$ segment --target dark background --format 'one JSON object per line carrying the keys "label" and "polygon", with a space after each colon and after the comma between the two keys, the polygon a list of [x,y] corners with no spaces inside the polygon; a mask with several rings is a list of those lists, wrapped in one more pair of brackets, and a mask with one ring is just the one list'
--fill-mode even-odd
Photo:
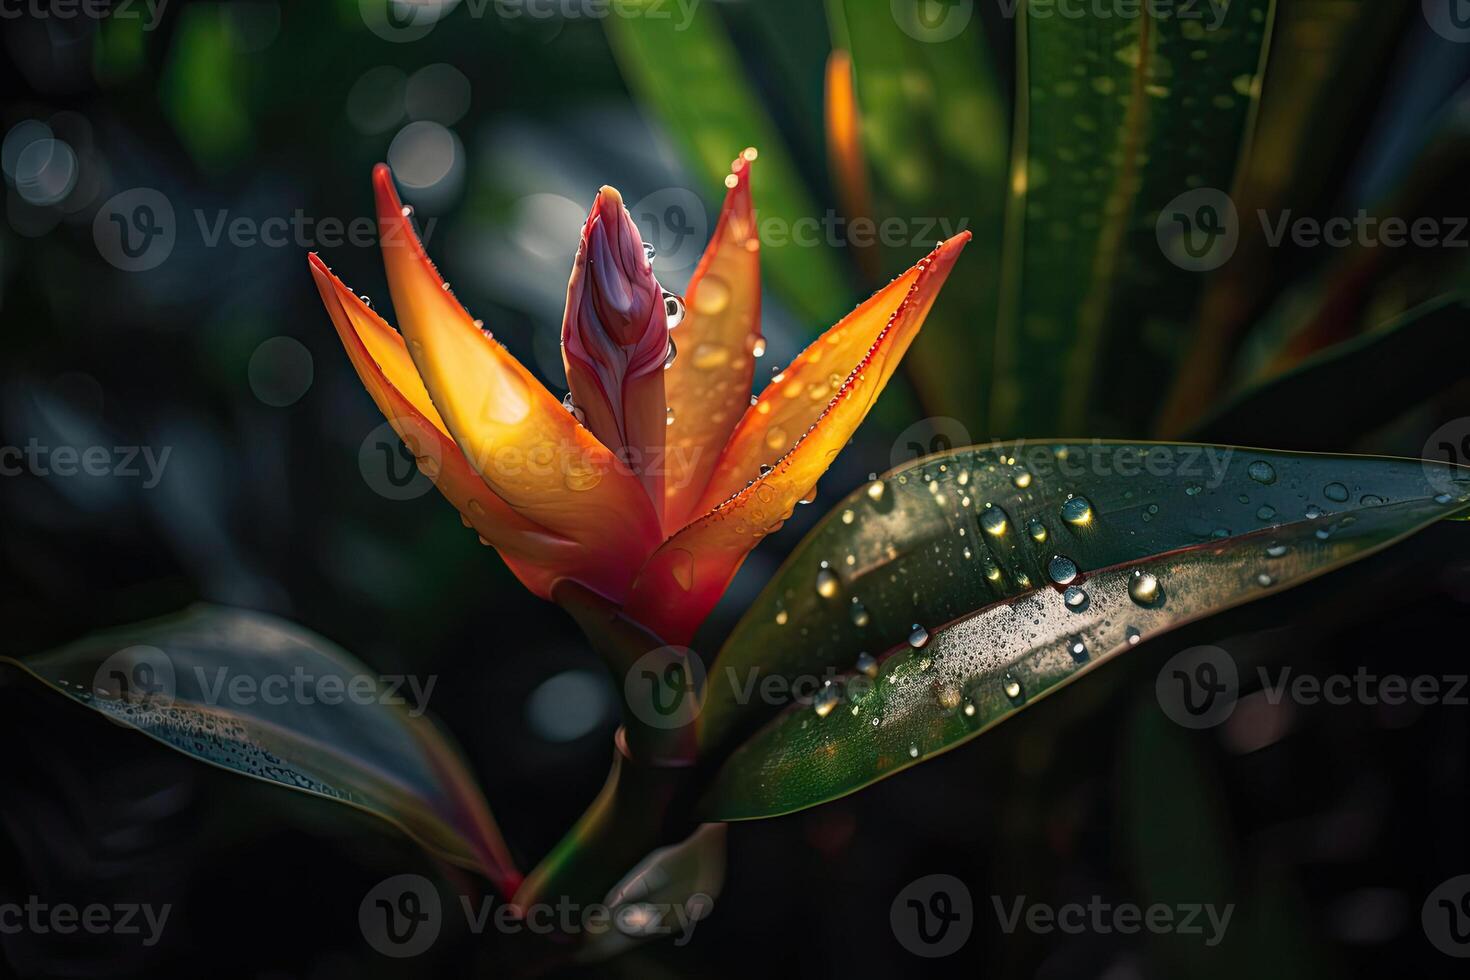
{"label": "dark background", "polygon": [[[590,800],[607,772],[614,696],[569,618],[525,592],[436,495],[387,502],[359,464],[359,449],[381,421],[342,353],[305,268],[311,244],[208,246],[193,215],[355,217],[371,214],[369,168],[391,151],[412,121],[443,127],[459,140],[443,179],[410,199],[436,226],[427,243],[462,300],[557,391],[560,299],[584,208],[602,182],[634,198],[668,187],[703,188],[625,88],[596,20],[514,21],[456,11],[425,40],[391,45],[364,29],[355,2],[172,3],[154,30],[89,17],[5,19],[0,130],[41,119],[75,154],[76,185],[57,203],[34,204],[8,175],[0,244],[0,443],[171,447],[163,481],[27,475],[0,479],[0,653],[24,657],[102,627],[146,619],[202,599],[274,612],[327,636],[378,669],[439,677],[432,708],[464,749],[522,868],[534,865]],[[888,976],[931,968],[959,976],[1084,977],[1463,975],[1463,965],[1432,948],[1419,922],[1423,898],[1443,880],[1467,872],[1467,707],[1272,706],[1248,692],[1232,723],[1204,733],[1174,727],[1154,702],[1154,675],[1172,653],[1202,642],[1224,646],[1243,665],[1291,666],[1300,673],[1465,674],[1470,601],[1470,527],[1446,524],[1361,566],[1151,644],[970,745],[846,800],[788,818],[732,827],[727,889],[688,947],[656,944],[597,969],[624,976]],[[357,930],[358,901],[381,878],[406,871],[441,874],[416,848],[364,817],[194,764],[0,668],[0,901],[173,903],[169,928],[151,950],[117,937],[0,936],[0,969],[19,976],[210,975],[269,978],[496,974],[498,938],[446,934],[428,956],[401,963],[374,954]],[[1235,919],[1217,950],[1191,937],[1001,933],[990,899],[1235,902]],[[920,414],[912,376],[896,384],[822,486],[822,498],[752,556],[703,637],[708,652],[809,524],[871,471],[889,468],[895,435]],[[956,956],[928,964],[907,954],[889,929],[889,903],[909,881],[932,872],[959,876],[975,898],[975,934]],[[128,274],[99,255],[91,220],[112,193],[139,186],[161,189],[178,215],[176,247],[156,270]],[[821,151],[821,62],[829,45],[818,4],[783,14],[789,48],[811,51],[805,87],[768,101],[821,203],[834,205]],[[1440,422],[1470,414],[1470,402],[1454,395],[1355,447],[1413,455]],[[529,707],[540,684],[570,670],[591,690],[566,738]],[[767,296],[768,364],[782,364],[819,330]],[[330,264],[362,293],[386,297],[375,247],[321,248]],[[768,64],[746,4],[719,4],[759,85]],[[1413,63],[1394,84],[1414,91]],[[476,886],[451,874],[441,891]]]}

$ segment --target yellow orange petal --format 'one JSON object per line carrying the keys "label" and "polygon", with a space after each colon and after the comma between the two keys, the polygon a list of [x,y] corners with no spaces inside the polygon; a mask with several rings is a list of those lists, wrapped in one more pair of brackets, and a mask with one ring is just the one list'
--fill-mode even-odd
{"label": "yellow orange petal", "polygon": [[[740,480],[739,488],[702,517],[667,540],[640,571],[626,605],[628,615],[670,643],[686,644],[725,589],[747,553],[767,534],[779,528],[799,501],[807,496],[866,415],[917,332],[970,235],[966,232],[949,240],[813,343],[779,381],[774,381],[739,426],[715,477]],[[772,419],[783,425],[801,425],[790,446],[777,450],[765,437]]]}
{"label": "yellow orange petal", "polygon": [[[825,103],[824,108],[829,166],[832,172],[844,213],[849,220],[869,219],[871,214],[871,200],[866,159],[863,149],[861,119],[854,83],[852,61],[847,51],[836,49],[830,53],[826,69]],[[879,255],[872,242],[865,241],[855,250],[864,274],[871,280],[877,277]]]}
{"label": "yellow orange petal", "polygon": [[414,368],[402,338],[326,268],[314,253],[308,260],[319,291],[350,360],[374,402],[418,460],[422,470],[485,542],[495,547],[519,579],[535,593],[549,599],[552,586],[563,577],[584,578],[598,570],[579,567],[586,562],[585,551],[574,542],[553,533],[516,513],[484,484],[449,435]]}
{"label": "yellow orange petal", "polygon": [[748,406],[755,361],[753,354],[760,339],[760,295],[759,246],[750,188],[750,171],[755,152],[749,149],[733,163],[726,197],[715,232],[690,282],[686,297],[686,318],[674,333],[681,353],[665,373],[665,392],[672,415],[667,434],[665,492],[665,527],[681,528],[702,496],[728,438]]}
{"label": "yellow orange petal", "polygon": [[[619,573],[637,567],[662,537],[658,519],[637,477],[572,416],[542,384],[482,329],[454,298],[428,258],[398,198],[387,168],[380,165],[373,174],[388,284],[414,364],[451,435],[487,485],[517,513],[554,533],[576,541],[605,565],[602,581],[616,581]],[[622,590],[613,590],[608,598],[618,599]]]}

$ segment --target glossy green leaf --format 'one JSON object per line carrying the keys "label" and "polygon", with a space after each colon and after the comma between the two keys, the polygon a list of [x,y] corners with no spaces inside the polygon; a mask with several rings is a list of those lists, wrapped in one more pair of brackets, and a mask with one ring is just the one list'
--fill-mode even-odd
{"label": "glossy green leaf", "polygon": [[[911,265],[939,240],[969,228],[975,235],[969,249],[979,253],[967,274],[948,283],[946,304],[932,314],[909,356],[913,373],[924,382],[917,392],[930,413],[955,417],[974,427],[984,420],[987,392],[974,382],[978,371],[988,371],[998,303],[1000,259],[1009,168],[1010,117],[979,17],[971,17],[962,30],[926,40],[917,22],[900,26],[896,9],[887,4],[844,0],[828,0],[834,44],[850,52],[866,157],[877,187],[873,221],[900,219],[908,233],[900,243],[885,237],[884,274],[891,277]],[[903,5],[899,10],[918,11],[918,5]]]}
{"label": "glossy green leaf", "polygon": [[[1300,0],[1279,6],[1255,130],[1251,135],[1250,150],[1232,194],[1240,215],[1278,214],[1287,208],[1298,214],[1317,214],[1330,205],[1358,155],[1356,146],[1368,107],[1374,105],[1406,23],[1417,21],[1420,13],[1403,5],[1364,0]],[[1238,247],[1228,262],[1211,278],[1185,355],[1179,365],[1157,427],[1166,439],[1188,430],[1214,404],[1229,377],[1234,352],[1248,328],[1253,328],[1262,307],[1302,270],[1296,262],[1283,262],[1260,221],[1242,220]]]}
{"label": "glossy green leaf", "polygon": [[[850,675],[839,680],[845,695],[824,716],[813,707],[793,707],[735,752],[723,768],[705,806],[718,819],[747,819],[776,815],[834,799],[957,746],[1139,642],[1201,618],[1296,585],[1375,552],[1466,505],[1422,498],[1368,507],[1326,519],[1301,520],[1096,571],[1077,579],[1081,602],[1070,603],[1061,589],[1041,588],[939,628],[920,651],[905,646],[884,657],[872,678]],[[1140,593],[1158,596],[1150,602],[1134,598]]]}
{"label": "glossy green leaf", "polygon": [[[732,160],[750,145],[761,152],[753,184],[760,220],[789,230],[821,218],[771,120],[753,94],[717,9],[710,4],[695,6],[687,16],[617,16],[605,18],[607,31],[622,72],[639,99],[656,111],[697,172],[706,182],[706,196],[723,187]],[[830,249],[797,244],[788,237],[777,243],[763,235],[763,273],[803,315],[823,327],[849,308],[850,296],[839,264]]]}
{"label": "glossy green leaf", "polygon": [[[1177,240],[1159,234],[1160,214],[1227,227],[1228,215],[1199,219],[1200,207],[1231,190],[1256,104],[1274,0],[1235,0],[1227,6],[1199,5],[1192,16],[1159,16],[1157,5],[1141,4],[1139,16],[1061,16],[1053,3],[1023,2],[1018,28],[1019,89],[1011,208],[996,360],[993,429],[1004,432],[1137,428],[1151,417],[1161,393],[1152,385],[1103,382],[1102,378],[1164,376],[1181,352],[1205,277],[1191,268],[1186,247],[1224,246],[1201,222]],[[1213,189],[1216,196],[1204,201],[1180,196]]]}
{"label": "glossy green leaf", "polygon": [[[1117,615],[1110,599],[1139,561],[1165,579],[1165,603],[1158,609],[1140,608],[1136,621],[1108,626],[1156,632],[1323,571],[1387,541],[1363,536],[1368,514],[1382,513],[1395,536],[1455,511],[1470,494],[1464,471],[1433,463],[1392,459],[1295,454],[1212,446],[1100,443],[977,447],[923,460],[860,489],[841,503],[807,536],[742,619],[709,669],[706,698],[699,719],[702,750],[715,759],[732,750],[780,708],[791,712],[735,754],[748,762],[816,716],[813,709],[757,694],[772,677],[780,680],[767,690],[803,692],[801,682],[853,671],[864,652],[875,659],[903,647],[916,622],[935,635],[926,654],[950,648],[943,635],[971,638],[986,625],[1033,609],[1051,623],[1062,600],[1052,559],[1059,555],[1074,564],[1092,599],[1085,616],[1066,610],[1057,629],[1097,629],[1098,614]],[[1255,568],[1250,575],[1269,574],[1272,585],[1231,593],[1209,576],[1234,574],[1227,562],[1263,562],[1264,549],[1281,538],[1303,538],[1277,569]],[[1020,630],[991,652],[991,666],[1055,659],[1064,637],[1025,638]],[[748,813],[732,791],[724,791],[719,817],[773,812],[749,784],[741,784],[752,800]],[[1114,637],[1095,633],[1087,662],[1073,664],[1073,672],[1102,657]],[[923,756],[936,749],[926,735],[880,726],[885,743],[891,730],[914,740]],[[857,720],[847,702],[823,717]],[[972,719],[958,715],[951,734],[964,736]],[[908,658],[890,659],[887,670],[910,671]],[[1022,684],[1029,699],[1039,692],[1035,678]],[[1175,569],[1173,555],[1194,556]],[[1340,553],[1338,542],[1360,542]],[[859,711],[865,725],[875,714]]]}
{"label": "glossy green leaf", "polygon": [[519,879],[482,795],[454,748],[423,714],[405,701],[412,687],[385,679],[322,638],[292,624],[256,612],[198,605],[179,615],[88,637],[55,651],[19,660],[0,657],[80,704],[202,762],[360,809],[389,822],[444,859],[481,872],[508,895]]}
{"label": "glossy green leaf", "polygon": [[[1376,331],[1322,352],[1287,374],[1255,386],[1230,401],[1201,425],[1195,435],[1201,439],[1247,443],[1269,441],[1311,451],[1350,444],[1355,438],[1425,402],[1465,379],[1463,361],[1470,318],[1470,299],[1463,295],[1444,298],[1419,308]],[[1384,364],[1415,365],[1414,371],[1383,371]],[[1341,398],[1342,392],[1371,391],[1372,398]],[[1331,406],[1327,411],[1305,411],[1302,406]]]}

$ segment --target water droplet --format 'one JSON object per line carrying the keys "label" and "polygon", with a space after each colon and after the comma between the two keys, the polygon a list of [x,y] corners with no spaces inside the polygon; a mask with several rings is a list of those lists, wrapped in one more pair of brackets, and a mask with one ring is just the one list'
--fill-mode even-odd
{"label": "water droplet", "polygon": [[1063,504],[1061,508],[1061,518],[1068,524],[1076,527],[1085,526],[1091,522],[1093,515],[1091,504],[1084,496],[1071,496]]}
{"label": "water droplet", "polygon": [[988,504],[980,517],[981,528],[988,534],[998,537],[1006,533],[1008,522],[1007,516],[1001,508]]}
{"label": "water droplet", "polygon": [[672,330],[682,323],[686,314],[686,306],[682,297],[670,292],[664,292],[664,302],[668,329]]}
{"label": "water droplet", "polygon": [[1385,498],[1374,494],[1364,494],[1359,501],[1360,505],[1365,506],[1379,506],[1385,503]]}
{"label": "water droplet", "polygon": [[1046,527],[1038,518],[1032,518],[1028,525],[1028,532],[1033,541],[1038,543],[1042,543],[1046,541],[1048,537],[1048,532]]}
{"label": "water droplet", "polygon": [[692,552],[682,549],[674,549],[670,555],[671,561],[670,570],[673,577],[680,588],[687,592],[692,588],[694,576],[694,556]]}
{"label": "water droplet", "polygon": [[1331,501],[1340,503],[1345,502],[1349,499],[1349,492],[1347,487],[1341,483],[1334,482],[1326,485],[1323,490],[1324,497]]}
{"label": "water droplet", "polygon": [[760,358],[766,354],[767,344],[765,338],[762,336],[757,336],[754,341],[751,347],[751,353],[753,357]]}
{"label": "water droplet", "polygon": [[669,341],[668,348],[664,364],[664,369],[667,370],[674,364],[677,356],[677,347],[671,336]]}
{"label": "water droplet", "polygon": [[911,744],[909,748],[908,753],[911,758],[918,758],[920,751],[916,744]]}
{"label": "water droplet", "polygon": [[918,624],[914,624],[907,641],[910,647],[916,650],[924,648],[928,644],[930,637],[928,631],[922,626]]}
{"label": "water droplet", "polygon": [[975,705],[972,701],[967,700],[962,710],[964,715],[968,718],[973,718],[976,714],[977,709]]}
{"label": "water droplet", "polygon": [[1064,602],[1071,611],[1081,611],[1087,606],[1089,597],[1082,588],[1075,586],[1069,586],[1063,593]]}
{"label": "water droplet", "polygon": [[1305,512],[1305,518],[1313,520],[1323,517],[1323,512],[1320,507],[1314,504],[1308,506]]}
{"label": "water droplet", "polygon": [[856,660],[856,669],[870,678],[877,678],[879,667],[877,660],[870,654],[866,652],[860,652]]}
{"label": "water droplet", "polygon": [[1442,493],[1433,498],[1435,503],[1442,505],[1448,504],[1452,502],[1454,498],[1449,493]]}
{"label": "water droplet", "polygon": [[836,684],[828,683],[818,691],[813,700],[813,707],[819,718],[826,718],[841,701],[841,693]]}
{"label": "water droplet", "polygon": [[1266,573],[1261,573],[1256,576],[1256,580],[1259,585],[1263,587],[1268,587],[1274,584],[1274,580],[1272,576]]}
{"label": "water droplet", "polygon": [[1139,629],[1130,625],[1125,632],[1126,641],[1130,646],[1135,645],[1141,641],[1141,633]]}
{"label": "water droplet", "polygon": [[819,596],[826,599],[832,599],[839,595],[841,588],[841,584],[837,575],[823,562],[823,567],[817,572],[815,587]]}
{"label": "water droplet", "polygon": [[1187,496],[1196,496],[1203,492],[1203,486],[1196,484],[1187,487],[1185,491]]}
{"label": "water droplet", "polygon": [[1071,559],[1061,555],[1055,555],[1050,561],[1048,567],[1048,575],[1054,583],[1065,586],[1069,584],[1076,578],[1078,571],[1076,564]]}
{"label": "water droplet", "polygon": [[1280,558],[1287,554],[1289,549],[1286,545],[1280,544],[1274,544],[1269,546],[1265,550],[1266,556],[1270,558]]}
{"label": "water droplet", "polygon": [[1269,521],[1273,519],[1277,513],[1274,507],[1267,505],[1263,505],[1256,513],[1257,518],[1262,521]]}
{"label": "water droplet", "polygon": [[586,421],[585,414],[574,402],[572,393],[569,390],[564,397],[563,404],[564,409],[568,411],[579,424],[585,425]]}
{"label": "water droplet", "polygon": [[1067,648],[1073,660],[1078,663],[1083,663],[1087,661],[1089,657],[1085,642],[1081,636],[1074,636],[1068,642]]}
{"label": "water droplet", "polygon": [[1273,466],[1265,460],[1257,460],[1250,463],[1247,469],[1248,476],[1253,480],[1264,485],[1273,484],[1276,480],[1276,473]]}
{"label": "water droplet", "polygon": [[648,242],[643,242],[642,246],[646,261],[651,262],[655,259],[657,252],[656,247],[652,244]]}
{"label": "water droplet", "polygon": [[670,406],[666,408],[666,419],[665,417],[666,426],[672,426],[675,422],[675,412],[674,407]]}
{"label": "water droplet", "polygon": [[876,502],[883,499],[885,492],[885,484],[880,480],[876,480],[868,485],[866,492],[869,499]]}
{"label": "water droplet", "polygon": [[1003,680],[1003,689],[1006,696],[1013,701],[1017,701],[1021,700],[1022,694],[1022,688],[1020,684],[1011,674],[1007,673]]}
{"label": "water droplet", "polygon": [[1014,486],[1019,489],[1026,489],[1032,484],[1032,474],[1025,467],[1019,466],[1013,471],[1012,480]]}
{"label": "water droplet", "polygon": [[759,476],[763,478],[773,472],[774,467],[769,464],[761,464],[759,467]]}
{"label": "water droplet", "polygon": [[1135,603],[1145,607],[1156,605],[1161,601],[1163,594],[1162,588],[1156,576],[1151,573],[1141,570],[1134,570],[1130,576],[1128,589],[1130,597]]}
{"label": "water droplet", "polygon": [[958,688],[952,685],[946,684],[938,687],[936,691],[936,700],[940,707],[947,711],[957,708],[961,701],[961,693]]}
{"label": "water droplet", "polygon": [[789,615],[787,611],[783,609],[778,611],[775,616],[775,623],[778,625],[786,625],[789,620]]}
{"label": "water droplet", "polygon": [[403,205],[400,210],[401,215],[406,218],[414,216],[414,208],[409,205]]}
{"label": "water droplet", "polygon": [[855,626],[860,628],[864,628],[870,624],[870,614],[862,603],[855,597],[853,597],[850,612],[851,619]]}

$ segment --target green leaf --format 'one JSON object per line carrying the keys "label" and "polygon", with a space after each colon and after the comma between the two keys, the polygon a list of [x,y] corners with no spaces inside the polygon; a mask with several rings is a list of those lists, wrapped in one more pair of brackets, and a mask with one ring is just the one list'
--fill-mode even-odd
{"label": "green leaf", "polygon": [[[959,743],[1131,645],[1130,628],[1142,639],[1295,584],[1372,553],[1427,524],[1466,509],[1468,471],[1435,463],[1368,457],[1336,457],[1188,445],[1097,443],[972,449],[925,459],[851,495],[808,535],[739,624],[711,667],[700,732],[705,751],[716,759],[731,751],[703,813],[709,819],[745,819],[787,812],[843,795]],[[741,745],[771,710],[756,693],[765,679],[823,678],[842,671],[829,695],[791,706]],[[1051,568],[1056,555],[1075,564],[1085,601],[1069,606]],[[1134,571],[1155,575],[1162,597],[1143,605],[1129,596]],[[928,643],[915,652],[906,641],[915,622],[927,628]],[[877,659],[871,682],[854,669],[864,651]]]}
{"label": "green leaf", "polygon": [[[1269,441],[1311,451],[1345,445],[1465,380],[1466,325],[1470,322],[1470,298],[1458,294],[1422,306],[1374,332],[1319,353],[1289,373],[1258,385],[1237,396],[1201,425],[1195,435],[1201,439],[1251,443]],[[1372,390],[1372,399],[1341,398],[1343,392]],[[1414,371],[1384,371],[1385,364],[1414,365]],[[1328,411],[1316,411],[1307,406],[1332,406]]]}
{"label": "green leaf", "polygon": [[910,266],[940,240],[967,228],[974,233],[970,271],[947,284],[946,302],[930,316],[909,357],[925,407],[932,413],[956,417],[971,427],[983,424],[987,393],[975,381],[977,369],[988,370],[999,297],[999,273],[1009,164],[1010,121],[1004,96],[977,17],[953,37],[922,41],[901,29],[889,5],[858,0],[829,0],[828,11],[836,44],[851,54],[866,158],[877,184],[873,220],[903,218],[909,240],[886,249],[882,272],[891,278]]}
{"label": "green leaf", "polygon": [[1274,0],[1233,0],[1215,27],[1216,6],[1200,5],[1198,17],[1157,17],[1153,4],[1141,4],[1139,17],[1061,17],[1051,3],[1023,3],[1018,28],[1019,88],[1012,198],[996,361],[993,428],[1002,432],[1073,430],[1102,418],[1111,429],[1137,431],[1152,415],[1160,393],[1154,384],[1095,384],[1097,377],[1163,377],[1181,354],[1205,276],[1175,264],[1160,243],[1159,218],[1180,198],[1179,212],[1196,215],[1198,202],[1180,197],[1188,192],[1230,192],[1258,96]]}
{"label": "green leaf", "polygon": [[[753,94],[719,14],[711,5],[700,5],[685,20],[670,16],[617,16],[605,18],[608,35],[623,74],[639,99],[657,112],[695,170],[707,180],[705,197],[722,187],[733,159],[750,145],[760,151],[752,186],[761,223],[792,229],[821,218],[771,120]],[[797,244],[788,234],[781,243],[763,240],[762,272],[785,294],[795,308],[822,329],[849,308],[849,293],[841,269],[828,248]]]}
{"label": "green leaf", "polygon": [[202,762],[360,809],[387,821],[442,858],[482,873],[508,895],[519,879],[484,800],[459,755],[434,725],[402,700],[408,689],[394,690],[380,676],[327,641],[295,625],[256,612],[198,605],[181,614],[88,637],[58,650],[25,659],[1,658],[80,704]]}

